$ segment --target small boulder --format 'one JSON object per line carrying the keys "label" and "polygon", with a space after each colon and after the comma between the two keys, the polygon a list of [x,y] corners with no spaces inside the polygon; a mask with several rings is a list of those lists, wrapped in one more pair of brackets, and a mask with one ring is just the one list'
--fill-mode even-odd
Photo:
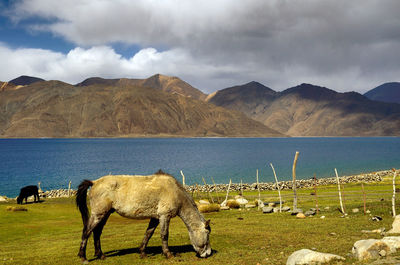
{"label": "small boulder", "polygon": [[303,214],[306,216],[312,216],[316,214],[316,212],[311,210],[307,211]]}
{"label": "small boulder", "polygon": [[245,208],[254,208],[257,206],[253,204],[247,204],[246,203]]}
{"label": "small boulder", "polygon": [[353,255],[360,261],[379,258],[383,254],[388,255],[396,252],[396,249],[400,248],[400,237],[388,236],[390,237],[385,237],[381,239],[372,239],[360,240],[354,243],[352,250]]}
{"label": "small boulder", "polygon": [[211,203],[207,200],[202,200],[204,199],[200,200],[199,199],[199,204],[206,204],[207,205]]}
{"label": "small boulder", "polygon": [[327,253],[323,253],[314,251],[307,249],[302,249],[292,253],[288,258],[286,265],[317,264],[321,264],[330,262],[336,260],[345,260],[345,258],[337,255]]}
{"label": "small boulder", "polygon": [[305,219],[306,217],[306,215],[300,212],[300,214],[299,212],[296,216],[296,218],[301,219]]}
{"label": "small boulder", "polygon": [[220,206],[220,210],[228,210],[231,209],[227,206]]}
{"label": "small boulder", "polygon": [[236,203],[237,201],[240,205],[244,205],[248,203],[248,202],[249,201],[244,198],[240,196],[239,198],[238,195],[236,199],[235,197]]}
{"label": "small boulder", "polygon": [[359,209],[357,208],[353,208],[352,211],[352,213],[358,213],[359,211]]}
{"label": "small boulder", "polygon": [[387,232],[387,233],[392,234],[396,233],[400,233],[400,215],[396,215],[395,219],[394,220],[392,225],[392,229]]}
{"label": "small boulder", "polygon": [[286,206],[285,206],[283,207],[282,208],[282,212],[286,212],[290,211],[290,207]]}
{"label": "small boulder", "polygon": [[291,215],[297,215],[299,213],[303,213],[303,210],[299,208],[295,209],[293,209],[291,213]]}
{"label": "small boulder", "polygon": [[269,205],[267,206],[271,207],[275,207],[277,205],[273,202],[271,202],[267,204]]}
{"label": "small boulder", "polygon": [[274,208],[272,207],[268,207],[266,206],[262,208],[263,213],[272,213]]}
{"label": "small boulder", "polygon": [[0,202],[7,202],[7,197],[3,196],[0,196]]}

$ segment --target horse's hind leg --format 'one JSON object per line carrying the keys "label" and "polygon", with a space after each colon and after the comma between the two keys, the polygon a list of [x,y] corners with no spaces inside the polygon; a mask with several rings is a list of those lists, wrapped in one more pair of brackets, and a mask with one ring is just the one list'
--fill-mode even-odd
{"label": "horse's hind leg", "polygon": [[147,245],[155,230],[159,223],[159,220],[155,218],[151,218],[147,229],[141,245],[140,248],[141,258],[147,257],[146,256],[145,249]]}
{"label": "horse's hind leg", "polygon": [[[86,226],[84,226],[82,233],[82,241],[80,247],[80,249],[78,255],[81,259],[84,264],[87,264],[88,262],[86,258],[86,248],[88,239],[93,230],[95,229],[102,220],[104,218],[105,214],[101,214],[92,214],[90,217]],[[108,212],[105,213],[107,214]]]}
{"label": "horse's hind leg", "polygon": [[99,223],[93,230],[94,244],[95,252],[95,256],[96,256],[101,259],[104,260],[106,257],[103,253],[101,249],[100,237],[102,233],[103,228],[112,212],[114,211],[110,210],[102,219]]}
{"label": "horse's hind leg", "polygon": [[169,229],[170,217],[168,216],[161,216],[160,218],[161,232],[162,246],[163,254],[168,258],[169,258],[173,257],[172,253],[169,250],[168,245]]}

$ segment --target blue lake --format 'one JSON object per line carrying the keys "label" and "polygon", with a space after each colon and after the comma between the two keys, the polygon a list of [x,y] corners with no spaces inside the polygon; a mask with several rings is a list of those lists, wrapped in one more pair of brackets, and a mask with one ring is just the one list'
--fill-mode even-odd
{"label": "blue lake", "polygon": [[269,163],[274,164],[279,180],[290,180],[293,161],[296,150],[300,152],[296,171],[298,179],[309,179],[315,173],[318,178],[334,176],[334,168],[337,168],[340,175],[348,175],[400,167],[400,137],[374,137],[372,138],[155,138],[105,139],[0,139],[0,194],[15,198],[22,186],[36,184],[40,181],[43,190],[67,188],[70,180],[74,189],[84,179],[94,179],[107,174],[151,174],[160,169],[173,175],[181,181],[180,170],[184,172],[187,184],[202,183],[203,176],[209,184],[212,176],[216,183],[228,183],[230,178],[235,182],[255,183],[256,170],[259,169],[260,182],[273,182],[273,175]]}

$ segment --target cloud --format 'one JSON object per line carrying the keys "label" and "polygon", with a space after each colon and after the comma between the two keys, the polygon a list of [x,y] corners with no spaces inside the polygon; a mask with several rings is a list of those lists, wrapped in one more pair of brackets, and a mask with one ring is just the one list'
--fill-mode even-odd
{"label": "cloud", "polygon": [[[114,51],[109,51],[103,61],[98,61],[98,65],[86,63],[96,72],[112,76],[120,69],[119,76],[129,73],[150,74],[160,72],[179,76],[208,92],[228,86],[255,80],[279,90],[304,82],[322,85],[341,91],[356,90],[362,92],[387,81],[398,81],[400,74],[400,49],[399,18],[400,1],[394,0],[302,0],[297,1],[275,0],[266,1],[262,0],[237,1],[221,0],[201,0],[189,1],[167,0],[162,1],[148,0],[129,1],[125,0],[104,1],[92,0],[83,1],[75,0],[22,0],[15,3],[11,16],[17,21],[38,17],[44,19],[37,23],[30,24],[29,29],[50,32],[80,47],[61,57],[70,62],[74,54],[80,58],[99,51],[106,52],[114,43],[133,44],[144,48],[132,58],[123,58]],[[112,64],[115,69],[105,69]]]}

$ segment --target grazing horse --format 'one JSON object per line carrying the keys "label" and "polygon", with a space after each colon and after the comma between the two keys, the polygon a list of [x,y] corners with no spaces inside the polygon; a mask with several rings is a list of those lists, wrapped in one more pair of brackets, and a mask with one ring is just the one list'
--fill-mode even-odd
{"label": "grazing horse", "polygon": [[34,202],[36,202],[36,198],[40,203],[39,193],[38,192],[38,187],[34,185],[29,185],[31,186],[28,186],[21,188],[19,196],[17,198],[17,202],[18,204],[22,204],[22,203],[25,198],[25,203],[27,203],[27,199],[28,197],[33,195],[34,197]]}
{"label": "grazing horse", "polygon": [[[149,224],[140,248],[141,257],[146,257],[145,248],[159,223],[161,227],[162,251],[167,258],[173,257],[168,247],[169,224],[171,218],[178,216],[183,220],[189,232],[189,236],[194,249],[200,257],[206,258],[211,255],[211,249],[209,241],[209,236],[211,229],[209,224],[210,220],[206,221],[198,209],[192,198],[175,178],[161,171],[149,176],[111,175],[105,176],[93,181],[85,180],[79,185],[76,199],[76,203],[81,213],[83,224],[82,240],[78,255],[84,263],[87,263],[86,254],[86,247],[88,238],[93,231],[95,252],[95,256],[101,259],[106,258],[101,249],[100,238],[103,228],[106,223],[108,218],[114,211],[124,217],[135,219],[146,219],[151,218]],[[91,213],[90,218],[86,201],[88,187],[91,187],[89,193]]]}

